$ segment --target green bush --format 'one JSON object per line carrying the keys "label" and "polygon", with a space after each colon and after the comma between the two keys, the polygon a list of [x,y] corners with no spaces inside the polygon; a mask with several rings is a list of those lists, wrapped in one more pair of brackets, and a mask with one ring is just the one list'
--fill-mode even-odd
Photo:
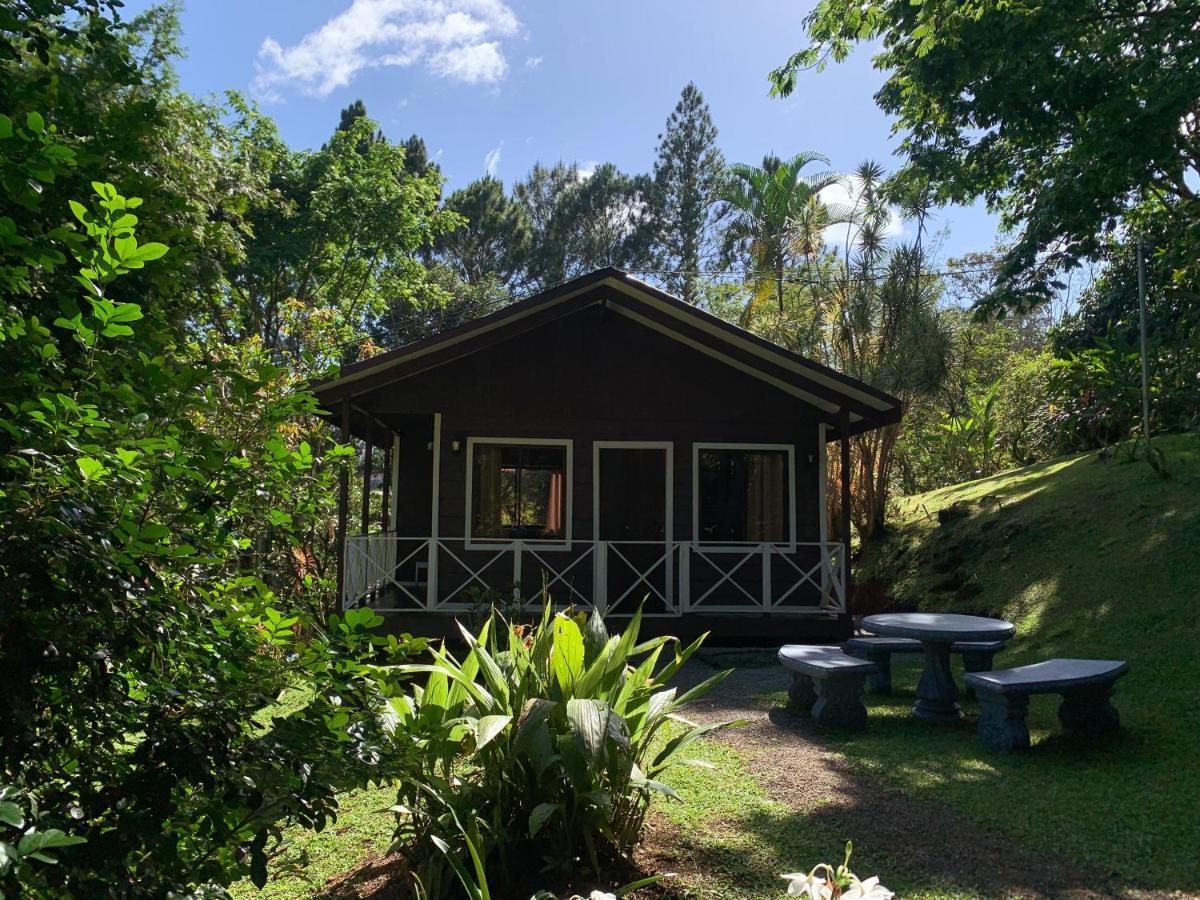
{"label": "green bush", "polygon": [[[242,566],[251,538],[269,523],[281,540],[293,540],[304,523],[302,499],[283,506],[279,498],[329,492],[348,451],[335,445],[322,454],[290,436],[296,419],[316,410],[310,392],[276,390],[279,370],[264,357],[247,367],[210,358],[178,332],[156,325],[129,278],[169,252],[164,244],[139,241],[141,201],[98,181],[91,204],[73,201],[53,228],[22,227],[0,215],[0,486],[0,579],[6,585],[0,643],[0,781],[20,791],[0,798],[0,819],[8,828],[0,842],[0,892],[45,897],[148,897],[210,895],[247,873],[259,884],[288,824],[320,829],[336,817],[335,789],[388,775],[390,762],[380,716],[398,673],[377,663],[405,661],[412,645],[372,633],[380,618],[366,609],[323,621],[309,612],[287,612],[277,596]],[[41,192],[32,189],[73,164],[73,155],[38,113],[0,117],[0,189],[17,207],[41,212]],[[299,689],[306,701],[288,716],[270,719],[267,712],[285,688]],[[45,275],[57,269],[75,271],[73,292],[47,291]],[[301,589],[316,593],[324,586],[313,576]]]}
{"label": "green bush", "polygon": [[462,629],[469,648],[461,661],[444,648],[435,650],[433,664],[402,666],[404,673],[426,675],[424,684],[391,703],[396,713],[395,734],[419,762],[404,780],[399,792],[397,837],[411,848],[415,870],[429,896],[438,896],[450,875],[440,843],[465,862],[467,846],[479,854],[485,870],[509,884],[530,859],[543,859],[546,870],[561,878],[582,858],[597,872],[605,861],[630,852],[639,839],[652,793],[677,796],[661,779],[672,766],[687,763],[682,754],[693,743],[722,724],[696,726],[679,715],[680,708],[724,679],[723,672],[682,693],[666,685],[704,640],[682,648],[674,637],[657,637],[639,643],[640,611],[621,635],[610,636],[599,614],[555,614],[548,603],[534,626],[513,625],[493,613],[476,635]]}

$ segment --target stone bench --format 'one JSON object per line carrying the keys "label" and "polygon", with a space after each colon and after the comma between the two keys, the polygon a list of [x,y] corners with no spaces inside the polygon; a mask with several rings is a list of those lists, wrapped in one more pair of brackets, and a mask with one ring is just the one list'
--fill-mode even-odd
{"label": "stone bench", "polygon": [[1028,749],[1030,745],[1026,716],[1030,696],[1037,694],[1059,694],[1064,699],[1057,713],[1066,733],[1092,739],[1119,729],[1119,717],[1110,700],[1115,682],[1127,672],[1127,662],[1120,660],[1051,659],[1040,663],[1009,669],[966,674],[963,679],[975,689],[980,709],[978,739],[989,749],[1006,752]]}
{"label": "stone bench", "polygon": [[823,725],[864,730],[867,723],[867,712],[862,700],[865,678],[878,670],[876,664],[849,655],[836,646],[786,645],[778,652],[779,663],[792,672],[792,684],[788,690],[793,710],[811,714],[814,720]]}
{"label": "stone bench", "polygon": [[[871,636],[853,637],[842,644],[843,650],[849,655],[875,663],[878,671],[867,679],[873,693],[885,695],[890,694],[892,689],[891,670],[891,655],[898,653],[923,653],[923,644],[915,639]],[[965,672],[986,672],[992,669],[994,655],[1005,647],[1006,642],[997,640],[984,642],[957,642],[951,645],[951,652],[962,654]]]}

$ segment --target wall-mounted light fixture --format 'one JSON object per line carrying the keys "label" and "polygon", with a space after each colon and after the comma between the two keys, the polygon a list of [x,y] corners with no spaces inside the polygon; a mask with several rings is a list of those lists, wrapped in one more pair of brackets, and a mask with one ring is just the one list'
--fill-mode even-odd
{"label": "wall-mounted light fixture", "polygon": [[457,453],[461,451],[462,447],[462,442],[456,439],[451,441],[451,448],[452,452]]}

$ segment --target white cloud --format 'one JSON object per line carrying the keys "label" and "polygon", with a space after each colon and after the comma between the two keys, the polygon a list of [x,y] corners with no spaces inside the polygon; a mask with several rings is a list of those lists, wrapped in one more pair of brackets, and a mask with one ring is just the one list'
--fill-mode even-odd
{"label": "white cloud", "polygon": [[487,153],[485,157],[484,164],[486,175],[490,177],[494,177],[496,173],[498,165],[500,161],[503,144],[501,144]]}
{"label": "white cloud", "polygon": [[543,61],[543,56],[531,56],[526,58],[524,65],[529,69],[535,69],[540,66]]}
{"label": "white cloud", "polygon": [[[829,186],[820,193],[821,200],[828,204],[854,207],[861,190],[861,182],[851,175],[846,181]],[[844,248],[848,235],[855,234],[855,228],[848,229],[844,224],[827,227],[822,234],[827,244]],[[902,236],[904,232],[904,222],[896,208],[888,208],[888,220],[884,226],[883,232],[885,237],[894,238]]]}
{"label": "white cloud", "polygon": [[386,66],[407,67],[421,65],[436,76],[469,83],[493,83],[504,77],[508,67],[500,41],[517,33],[520,23],[504,0],[352,0],[349,7],[300,39],[296,44],[285,47],[269,36],[262,42],[256,63],[255,94],[278,99],[285,90],[293,89],[320,98],[350,83],[364,68]]}
{"label": "white cloud", "polygon": [[589,160],[585,162],[576,164],[576,176],[579,181],[585,181],[593,176],[599,164],[594,160]]}

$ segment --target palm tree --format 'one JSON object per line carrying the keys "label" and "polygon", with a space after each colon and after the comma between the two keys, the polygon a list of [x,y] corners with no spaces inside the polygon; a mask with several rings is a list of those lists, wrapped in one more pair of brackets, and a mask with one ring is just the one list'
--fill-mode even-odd
{"label": "palm tree", "polygon": [[738,163],[729,168],[721,193],[729,220],[723,237],[722,256],[727,265],[740,260],[754,289],[742,316],[748,322],[757,304],[773,295],[782,313],[787,276],[797,258],[810,262],[821,252],[823,229],[847,221],[852,211],[843,205],[826,203],[819,196],[825,189],[843,182],[842,176],[829,170],[806,176],[801,170],[814,163],[829,164],[829,160],[818,152],[805,151],[785,161],[769,154],[758,167]]}

